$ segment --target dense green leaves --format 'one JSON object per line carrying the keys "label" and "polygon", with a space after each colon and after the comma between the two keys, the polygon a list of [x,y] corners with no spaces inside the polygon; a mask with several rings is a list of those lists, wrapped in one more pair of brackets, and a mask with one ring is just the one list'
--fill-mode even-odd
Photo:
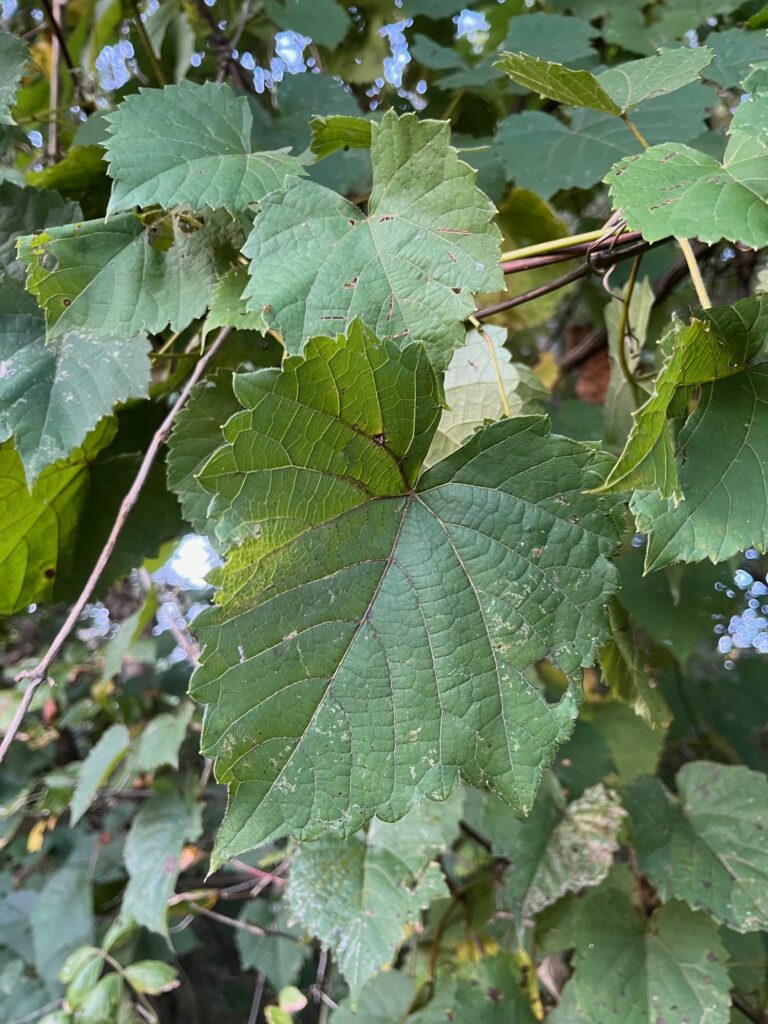
{"label": "dense green leaves", "polygon": [[47,346],[45,342],[45,321],[33,298],[13,281],[0,282],[0,439],[14,437],[16,448],[24,463],[27,480],[30,488],[46,468],[65,458],[82,443],[101,418],[110,414],[116,402],[146,396],[150,372],[146,338],[94,335],[69,330],[59,335]]}
{"label": "dense green leaves", "polygon": [[147,207],[157,204],[166,208],[185,204],[198,211],[206,207],[237,211],[263,199],[269,193],[284,186],[286,176],[301,173],[301,162],[282,151],[258,153],[252,131],[253,117],[247,98],[235,94],[228,85],[196,84],[185,82],[160,90],[142,90],[126,99],[115,113],[108,115],[109,137],[106,142],[109,171],[114,183],[107,213],[129,210],[134,206]]}
{"label": "dense green leaves", "polygon": [[307,837],[330,831],[347,835],[375,813],[393,821],[422,795],[445,800],[461,777],[489,786],[518,807],[529,809],[543,766],[571,728],[574,694],[551,706],[522,673],[534,660],[551,654],[568,673],[589,662],[604,625],[603,605],[616,583],[606,557],[615,546],[618,524],[611,507],[579,493],[585,482],[599,477],[605,462],[590,448],[549,434],[543,417],[504,420],[474,435],[468,444],[415,482],[438,419],[437,384],[420,346],[399,350],[356,325],[346,339],[315,339],[303,359],[288,359],[281,375],[271,371],[237,377],[234,390],[245,410],[228,420],[224,444],[197,477],[212,494],[220,539],[240,542],[219,582],[221,607],[198,620],[206,650],[192,689],[198,699],[210,703],[203,745],[215,759],[218,778],[231,783],[229,815],[220,836],[218,858],[287,831]]}
{"label": "dense green leaves", "polygon": [[16,242],[19,237],[41,231],[45,228],[68,224],[79,219],[82,213],[77,203],[63,198],[58,192],[50,189],[21,188],[9,182],[0,182],[0,273],[17,278],[23,278],[23,266],[16,258]]}
{"label": "dense green leaves", "polygon": [[464,335],[461,321],[474,310],[471,292],[501,287],[499,231],[490,221],[492,210],[488,200],[473,184],[473,173],[450,146],[447,125],[388,113],[379,125],[372,125],[371,151],[375,178],[367,215],[335,193],[305,180],[266,198],[243,252],[251,261],[251,282],[244,293],[250,308],[262,311],[268,324],[280,330],[288,352],[299,353],[308,338],[331,330],[343,331],[357,315],[381,337],[427,342],[433,364],[444,369]]}
{"label": "dense green leaves", "polygon": [[768,871],[768,842],[766,838],[766,824],[768,820],[768,786],[765,775],[739,766],[725,766],[696,761],[684,766],[675,778],[680,799],[675,799],[659,780],[640,776],[629,788],[628,806],[634,825],[634,834],[640,867],[657,889],[662,899],[674,898],[684,900],[694,909],[703,909],[718,921],[739,932],[760,930],[768,927],[768,904],[766,882]]}
{"label": "dense green leaves", "polygon": [[758,96],[739,105],[731,123],[729,140],[722,163],[710,156],[684,145],[670,143],[652,147],[637,157],[629,157],[616,165],[606,178],[615,208],[621,209],[630,227],[641,232],[649,242],[672,235],[716,242],[723,238],[759,248],[768,242],[768,176],[766,172],[766,126],[768,122],[768,98]]}
{"label": "dense green leaves", "polygon": [[28,51],[26,45],[16,36],[7,32],[0,32],[0,124],[15,124],[14,120],[11,114],[11,108],[14,104],[18,85],[28,58]]}

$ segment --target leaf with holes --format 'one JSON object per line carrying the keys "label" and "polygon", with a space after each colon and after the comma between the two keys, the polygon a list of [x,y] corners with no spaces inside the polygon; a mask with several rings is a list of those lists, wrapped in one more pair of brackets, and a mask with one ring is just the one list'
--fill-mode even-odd
{"label": "leaf with holes", "polygon": [[262,311],[268,323],[280,331],[288,352],[298,354],[309,337],[329,331],[344,330],[358,316],[380,337],[426,342],[434,365],[441,369],[448,365],[452,351],[464,341],[463,321],[474,309],[472,293],[502,288],[499,229],[491,223],[494,207],[473,183],[474,173],[450,145],[448,124],[389,112],[379,125],[373,124],[371,144],[374,183],[367,214],[332,191],[305,180],[265,199],[243,251],[251,260],[251,281],[244,294],[251,308]]}
{"label": "leaf with holes", "polygon": [[507,418],[480,431],[460,450],[418,477],[439,417],[439,386],[422,346],[396,347],[356,323],[346,337],[313,339],[304,358],[287,358],[283,370],[237,375],[234,391],[243,409],[224,425],[224,443],[196,477],[213,496],[209,512],[221,541],[233,549],[219,579],[218,606],[195,621],[205,649],[191,692],[208,707],[202,748],[216,760],[217,778],[230,784],[230,802],[213,863],[278,835],[349,835],[375,815],[393,822],[419,798],[446,799],[461,779],[490,787],[517,808],[530,809],[543,768],[571,727],[579,691],[570,688],[559,703],[551,705],[523,673],[535,660],[551,655],[568,674],[591,662],[605,626],[605,603],[616,585],[616,571],[607,559],[616,545],[622,521],[615,503],[582,495],[582,489],[603,476],[607,459],[593,448],[549,434],[545,417]]}

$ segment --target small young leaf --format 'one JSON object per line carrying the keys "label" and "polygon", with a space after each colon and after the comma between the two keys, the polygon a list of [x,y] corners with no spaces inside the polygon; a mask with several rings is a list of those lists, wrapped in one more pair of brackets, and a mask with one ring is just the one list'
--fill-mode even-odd
{"label": "small young leaf", "polygon": [[247,97],[238,95],[226,84],[184,82],[161,89],[142,89],[126,98],[115,112],[107,116],[110,134],[106,144],[109,173],[115,180],[107,214],[158,204],[164,208],[186,205],[195,210],[223,208],[235,212],[263,199],[268,193],[284,188],[287,176],[303,173],[301,162],[284,151],[255,152],[252,134],[253,117]]}
{"label": "small young leaf", "polygon": [[126,967],[124,972],[126,980],[136,992],[151,995],[159,995],[178,987],[179,983],[177,970],[169,964],[162,961],[150,960],[145,960],[133,963]]}
{"label": "small young leaf", "polygon": [[728,766],[702,761],[685,764],[676,776],[677,800],[658,779],[642,776],[630,783],[626,801],[634,826],[634,837],[640,868],[664,899],[682,899],[694,909],[702,909],[718,921],[741,933],[768,929],[768,780],[762,772],[755,772],[741,766]]}

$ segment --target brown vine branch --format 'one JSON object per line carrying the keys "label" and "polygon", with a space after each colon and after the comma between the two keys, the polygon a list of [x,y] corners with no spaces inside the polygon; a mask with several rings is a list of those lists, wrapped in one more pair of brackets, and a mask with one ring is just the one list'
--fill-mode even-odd
{"label": "brown vine branch", "polygon": [[61,26],[57,17],[55,17],[51,0],[42,0],[42,5],[45,11],[49,25],[58,43],[60,50],[68,69],[74,76],[77,72],[77,69],[68,50],[65,38]]}
{"label": "brown vine branch", "polygon": [[731,994],[731,1000],[733,1007],[754,1024],[766,1024],[766,1016],[763,1011],[753,1006],[748,1002],[737,992],[733,991]]}
{"label": "brown vine branch", "polygon": [[619,236],[612,236],[589,243],[572,244],[556,249],[545,255],[538,255],[501,261],[504,274],[512,274],[534,269],[578,258],[579,256],[613,250],[618,245],[622,246],[642,239],[641,232],[626,232]]}
{"label": "brown vine branch", "polygon": [[83,589],[45,655],[34,669],[19,674],[16,681],[29,680],[21,701],[0,745],[0,764],[7,753],[38,688],[48,677],[49,670],[75,625],[81,613],[91,596],[112,554],[129,514],[135,505],[152,466],[160,450],[167,439],[177,415],[186,402],[192,389],[232,331],[232,327],[224,327],[219,332],[210,347],[199,361],[163,422],[153,436],[132,484],[121,504],[115,521],[100,555]]}
{"label": "brown vine branch", "polygon": [[239,65],[233,56],[229,42],[220,29],[211,11],[204,0],[195,0],[196,7],[201,16],[208,26],[210,41],[213,49],[218,55],[222,63],[228,67],[231,78],[237,87],[244,91],[254,91],[243,75]]}

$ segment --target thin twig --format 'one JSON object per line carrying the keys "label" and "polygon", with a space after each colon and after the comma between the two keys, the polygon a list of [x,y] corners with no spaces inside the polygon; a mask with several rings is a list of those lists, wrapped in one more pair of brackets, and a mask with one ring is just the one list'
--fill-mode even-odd
{"label": "thin twig", "polygon": [[579,244],[601,241],[605,238],[605,226],[592,231],[570,236],[545,241],[507,252],[502,254],[500,261],[504,262],[561,251]]}
{"label": "thin twig", "polygon": [[134,14],[134,22],[139,36],[141,40],[154,74],[160,86],[165,86],[167,82],[160,63],[158,56],[155,52],[143,21],[138,3],[138,0],[131,0],[131,4]]}
{"label": "thin twig", "polygon": [[111,556],[129,514],[135,505],[157,455],[167,439],[177,415],[186,402],[192,389],[232,331],[232,327],[224,327],[219,332],[211,345],[195,367],[171,409],[151,440],[131,487],[121,504],[115,521],[102,551],[82,591],[45,655],[34,669],[19,674],[16,681],[29,680],[20,705],[0,745],[0,763],[2,763],[36,691],[47,677],[50,668],[78,620]]}
{"label": "thin twig", "polygon": [[256,1024],[259,1013],[265,985],[265,975],[260,971],[256,971],[256,980],[253,997],[248,1019],[248,1024]]}
{"label": "thin twig", "polygon": [[60,24],[58,20],[54,15],[51,0],[42,0],[42,5],[45,11],[51,29],[58,42],[61,50],[61,54],[70,72],[76,74],[76,67],[69,53],[65,38]]}
{"label": "thin twig", "polygon": [[712,304],[693,250],[689,241],[679,237],[677,241],[685,260],[698,298],[702,308],[706,309],[711,308]]}
{"label": "thin twig", "polygon": [[48,135],[46,151],[51,164],[58,160],[59,153],[58,140],[58,120],[56,112],[60,101],[60,65],[62,54],[63,37],[60,26],[60,19],[62,0],[52,0],[50,15],[52,28],[51,47],[51,65],[49,77],[49,105],[51,109],[48,125]]}
{"label": "thin twig", "polygon": [[749,1003],[737,992],[733,991],[731,994],[731,1001],[733,1006],[746,1017],[755,1024],[766,1024],[766,1015],[759,1009],[753,1006]]}
{"label": "thin twig", "polygon": [[235,84],[244,91],[254,92],[252,86],[245,79],[237,62],[234,58],[228,41],[218,26],[211,11],[204,0],[195,0],[196,7],[201,16],[207,24],[212,48],[218,54],[221,61],[229,67],[229,72]]}

